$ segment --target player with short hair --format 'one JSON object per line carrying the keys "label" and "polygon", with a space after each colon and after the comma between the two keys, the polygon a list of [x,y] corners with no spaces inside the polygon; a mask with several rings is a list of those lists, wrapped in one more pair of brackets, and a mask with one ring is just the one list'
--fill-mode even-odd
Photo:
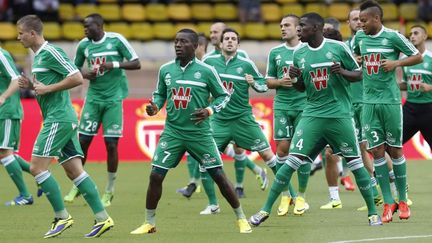
{"label": "player with short hair", "polygon": [[301,17],[298,32],[300,39],[304,43],[294,51],[293,60],[293,66],[289,69],[289,74],[296,88],[306,91],[308,101],[298,125],[291,143],[290,152],[286,162],[278,171],[264,206],[261,210],[250,218],[250,223],[256,227],[267,219],[275,201],[285,186],[289,183],[293,173],[305,162],[310,162],[311,155],[322,150],[328,143],[332,148],[335,154],[340,154],[346,158],[349,167],[353,173],[361,193],[368,206],[368,219],[371,226],[382,224],[376,211],[370,186],[370,179],[360,156],[351,113],[351,102],[349,92],[349,83],[361,80],[362,74],[358,65],[347,46],[342,42],[327,39],[323,37],[323,29],[324,21],[322,17],[316,13],[307,13]]}
{"label": "player with short hair", "polygon": [[33,148],[30,170],[36,181],[47,197],[55,213],[55,218],[49,230],[43,238],[51,238],[59,235],[75,222],[64,206],[59,186],[48,168],[53,158],[58,158],[59,163],[63,166],[67,176],[75,184],[94,213],[96,221],[90,233],[86,234],[84,238],[94,238],[100,236],[114,226],[114,222],[109,216],[102,205],[96,185],[89,175],[84,171],[81,160],[83,154],[79,143],[77,134],[78,122],[76,114],[72,106],[68,90],[83,83],[83,79],[81,74],[62,49],[45,41],[43,34],[43,22],[35,15],[26,15],[17,21],[18,39],[24,47],[32,49],[35,54],[32,66],[32,80],[24,76],[19,77],[18,81],[21,88],[31,88],[35,90],[37,100],[41,109],[43,120],[43,126],[37,138]]}
{"label": "player with short hair", "polygon": [[30,164],[21,158],[15,151],[18,151],[20,139],[20,135],[21,121],[23,117],[23,110],[20,100],[18,79],[20,74],[18,72],[12,57],[8,51],[0,47],[0,162],[5,168],[10,177],[19,191],[19,195],[10,201],[6,202],[6,205],[10,206],[17,205],[29,205],[33,204],[33,197],[29,192],[23,179],[22,172],[24,171],[30,173]]}
{"label": "player with short hair", "polygon": [[[407,220],[410,216],[410,210],[407,204],[406,187],[406,162],[402,148],[402,118],[401,95],[395,77],[395,68],[414,65],[421,62],[422,57],[418,50],[402,35],[396,31],[389,29],[382,25],[383,11],[378,2],[367,0],[360,5],[360,20],[362,24],[362,30],[357,31],[353,41],[354,52],[362,57],[362,61],[364,92],[364,101],[362,115],[362,126],[368,142],[368,149],[373,154],[375,171],[384,199],[383,222],[387,223],[392,221],[392,216],[395,211],[399,210],[399,218]],[[386,150],[392,159],[396,185],[399,196],[399,206],[395,202],[390,191],[389,172],[385,157]],[[409,57],[398,59],[401,52]]]}
{"label": "player with short hair", "polygon": [[[274,130],[273,138],[276,144],[277,167],[280,168],[286,161],[292,137],[306,103],[306,96],[304,92],[300,92],[292,87],[290,79],[287,72],[292,64],[292,56],[295,48],[299,47],[301,43],[297,35],[296,27],[299,25],[299,17],[290,13],[282,18],[280,24],[282,38],[284,43],[271,49],[268,55],[266,77],[267,86],[271,89],[275,89],[276,93],[273,104],[274,116],[273,120],[274,126]],[[281,200],[277,212],[279,216],[287,215],[290,203],[295,202],[294,210],[294,214],[299,215],[303,214],[307,206],[305,199],[305,193],[310,172],[311,163],[304,163],[299,169],[298,175],[299,185],[299,196],[295,191],[290,182],[289,190],[282,192]]]}
{"label": "player with short hair", "polygon": [[401,90],[407,91],[407,99],[403,107],[403,143],[405,143],[419,131],[430,146],[432,145],[432,131],[430,123],[432,119],[432,70],[432,52],[426,49],[426,42],[428,35],[426,28],[421,25],[415,25],[411,27],[409,35],[411,43],[417,48],[423,57],[423,62],[412,66],[405,66],[403,69],[403,78],[399,85]]}
{"label": "player with short hair", "polygon": [[[208,117],[215,113],[219,113],[228,103],[230,96],[222,84],[214,68],[200,61],[194,56],[198,43],[198,35],[191,29],[181,29],[176,35],[174,42],[176,59],[162,65],[159,71],[157,86],[150,103],[146,108],[147,115],[154,116],[166,103],[167,116],[164,130],[161,136],[152,161],[152,167],[146,201],[146,211],[145,222],[130,234],[147,234],[156,232],[155,221],[156,209],[162,194],[162,184],[169,170],[177,166],[186,151],[192,156],[206,169],[218,186],[222,194],[227,200],[233,209],[237,217],[237,222],[241,233],[249,233],[253,231],[247,221],[238,199],[231,184],[228,180],[222,167],[222,161],[214,139],[212,135],[212,131]],[[209,103],[210,94],[215,99]]]}
{"label": "player with short hair", "polygon": [[[140,62],[138,57],[132,47],[124,37],[117,33],[104,31],[104,20],[100,14],[90,14],[84,20],[83,24],[86,37],[79,42],[76,52],[74,63],[79,68],[84,78],[89,80],[89,87],[81,114],[79,126],[79,140],[84,153],[83,165],[85,164],[89,147],[93,139],[97,134],[99,128],[103,123],[103,133],[107,156],[108,182],[101,200],[105,208],[110,206],[114,196],[114,183],[117,176],[118,162],[118,144],[119,140],[123,135],[123,100],[128,96],[128,81],[126,75],[125,70],[133,70],[140,69]],[[64,199],[67,202],[72,202],[78,194],[78,189],[74,186]],[[87,62],[88,71],[82,68],[86,60]]]}

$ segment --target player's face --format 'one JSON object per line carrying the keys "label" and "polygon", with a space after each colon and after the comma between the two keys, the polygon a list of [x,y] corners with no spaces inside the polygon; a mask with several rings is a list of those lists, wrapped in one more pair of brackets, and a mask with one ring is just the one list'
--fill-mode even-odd
{"label": "player's face", "polygon": [[181,33],[177,33],[175,40],[174,39],[176,57],[181,59],[184,58],[188,58],[194,56],[195,51],[196,47],[191,40],[190,34],[179,32]]}
{"label": "player's face", "polygon": [[427,37],[427,36],[423,29],[422,29],[418,27],[415,27],[411,29],[409,37],[410,37],[410,40],[414,46],[417,46],[422,44],[426,41]]}
{"label": "player's face", "polygon": [[367,34],[370,35],[376,34],[378,28],[379,20],[379,16],[374,14],[368,9],[365,10],[360,12],[359,17],[360,15],[360,17],[361,26],[366,35]]}
{"label": "player's face", "polygon": [[325,32],[331,29],[335,29],[335,27],[333,25],[329,23],[325,23],[323,27],[323,32]]}
{"label": "player's face", "polygon": [[210,28],[210,40],[211,44],[215,46],[219,46],[220,42],[221,35],[224,28],[224,25],[221,23],[215,23],[217,24],[213,24]]}
{"label": "player's face", "polygon": [[296,20],[294,18],[290,17],[287,17],[282,19],[280,24],[281,32],[282,39],[286,41],[291,40],[297,36],[296,24]]}
{"label": "player's face", "polygon": [[315,33],[314,28],[314,27],[311,23],[307,21],[307,18],[301,18],[299,24],[299,25],[297,28],[297,33],[299,37],[302,42],[308,42],[314,34]]}
{"label": "player's face", "polygon": [[92,18],[85,18],[83,24],[84,28],[85,36],[91,40],[95,40],[95,39],[99,34],[101,30],[100,28],[95,21],[94,22]]}
{"label": "player's face", "polygon": [[221,45],[221,49],[225,52],[228,53],[232,53],[236,52],[239,45],[238,40],[238,36],[233,32],[228,32],[224,33]]}
{"label": "player's face", "polygon": [[18,25],[17,27],[18,33],[17,39],[21,42],[24,47],[27,48],[31,47],[32,44],[34,39],[34,33],[31,31],[25,30],[22,25]]}
{"label": "player's face", "polygon": [[348,21],[347,21],[350,28],[353,33],[355,33],[362,28],[361,26],[360,15],[360,11],[358,10],[353,10],[352,12],[351,10],[349,17]]}

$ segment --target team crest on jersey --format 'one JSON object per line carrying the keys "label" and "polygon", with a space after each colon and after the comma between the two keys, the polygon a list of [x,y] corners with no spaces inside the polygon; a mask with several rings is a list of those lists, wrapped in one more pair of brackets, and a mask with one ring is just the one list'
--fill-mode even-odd
{"label": "team crest on jersey", "polygon": [[164,80],[166,85],[170,85],[171,83],[171,76],[168,72],[165,76]]}
{"label": "team crest on jersey", "polygon": [[389,39],[384,38],[381,42],[382,45],[387,45],[389,41],[387,40]]}
{"label": "team crest on jersey", "polygon": [[85,113],[84,114],[84,119],[89,119],[90,114],[87,112]]}
{"label": "team crest on jersey", "polygon": [[242,74],[243,72],[243,68],[239,67],[236,69],[236,71],[238,74]]}
{"label": "team crest on jersey", "polygon": [[322,89],[326,89],[328,84],[329,76],[327,71],[327,67],[323,67],[325,68],[318,68],[314,70],[316,71],[310,71],[309,73],[311,77],[311,82],[313,83],[316,90],[319,91]]}
{"label": "team crest on jersey", "polygon": [[107,49],[112,49],[112,47],[113,47],[111,43],[108,43],[106,46]]}
{"label": "team crest on jersey", "polygon": [[303,131],[304,130],[300,129],[296,131],[296,135],[298,136],[302,136],[303,132]]}
{"label": "team crest on jersey", "polygon": [[422,75],[420,74],[413,74],[408,76],[409,85],[412,91],[419,91],[420,89],[420,85],[423,81],[422,79]]}
{"label": "team crest on jersey", "polygon": [[280,120],[281,125],[282,124],[286,124],[287,120],[285,117],[282,117]]}
{"label": "team crest on jersey", "polygon": [[233,94],[234,92],[234,83],[232,82],[223,81],[222,83],[224,87],[228,92],[229,94]]}
{"label": "team crest on jersey", "polygon": [[105,70],[99,68],[100,66],[101,65],[106,63],[106,57],[104,56],[100,56],[102,57],[96,57],[92,59],[91,60],[91,64],[93,68],[94,71],[96,71],[98,76],[102,76],[103,75]]}
{"label": "team crest on jersey", "polygon": [[178,89],[174,88],[171,89],[172,93],[172,99],[174,103],[175,109],[186,109],[192,97],[191,92],[191,88],[189,87],[185,88],[181,86]]}
{"label": "team crest on jersey", "polygon": [[333,54],[331,52],[327,52],[325,56],[326,56],[327,59],[332,59],[333,58]]}
{"label": "team crest on jersey", "polygon": [[200,79],[202,75],[200,75],[202,74],[198,71],[194,73],[194,78],[199,79]]}
{"label": "team crest on jersey", "polygon": [[423,66],[426,70],[429,66],[429,63],[425,62],[423,65]]}
{"label": "team crest on jersey", "polygon": [[381,53],[372,53],[369,55],[364,55],[364,65],[366,66],[367,74],[370,75],[374,74],[378,74],[379,68],[381,64]]}
{"label": "team crest on jersey", "polygon": [[166,141],[162,141],[161,143],[160,141],[160,146],[162,149],[166,149],[168,147],[168,143]]}

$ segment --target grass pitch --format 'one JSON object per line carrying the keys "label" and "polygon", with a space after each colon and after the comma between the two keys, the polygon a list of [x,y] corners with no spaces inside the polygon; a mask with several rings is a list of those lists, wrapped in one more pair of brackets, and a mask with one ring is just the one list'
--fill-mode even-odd
{"label": "grass pitch", "polygon": [[[328,193],[324,173],[320,171],[310,178],[307,196],[307,200],[311,208],[302,216],[293,216],[291,207],[289,215],[282,217],[276,215],[276,204],[273,210],[271,217],[251,234],[240,234],[235,223],[235,217],[229,205],[218,192],[219,202],[222,212],[217,215],[202,216],[198,213],[208,204],[204,192],[194,194],[190,201],[174,191],[187,184],[188,178],[186,164],[182,163],[175,169],[169,172],[164,183],[163,194],[157,210],[157,233],[149,235],[130,235],[129,232],[139,226],[144,220],[145,199],[150,168],[149,163],[120,163],[113,205],[107,209],[115,222],[115,227],[100,238],[104,242],[246,242],[333,242],[338,241],[365,242],[354,240],[394,237],[406,237],[402,239],[392,239],[398,242],[432,242],[432,210],[430,210],[432,198],[432,178],[430,174],[432,167],[432,161],[408,161],[408,181],[410,186],[409,197],[415,202],[411,208],[411,218],[407,221],[400,221],[396,213],[392,223],[379,227],[368,227],[366,212],[355,211],[363,204],[358,188],[353,192],[347,192],[340,186],[343,209],[322,210],[318,208],[328,200]],[[74,218],[75,224],[56,239],[43,240],[43,235],[49,228],[53,217],[53,213],[46,197],[36,198],[33,206],[11,207],[2,206],[4,202],[15,197],[17,193],[13,183],[2,168],[0,175],[0,242],[41,242],[61,240],[61,242],[77,242],[83,239],[84,234],[89,232],[94,220],[90,209],[80,196],[73,204],[65,204],[68,210]],[[247,170],[245,178],[245,198],[241,200],[243,208],[248,217],[258,211],[263,204],[268,193],[260,190],[253,174]],[[104,163],[93,163],[86,165],[86,169],[96,182],[101,192],[104,188],[106,181],[106,167]],[[61,166],[51,165],[51,171],[60,184],[63,195],[68,192],[72,184],[66,177]],[[25,173],[25,179],[32,193],[37,191],[33,177]],[[228,161],[224,167],[230,179],[234,181],[234,165]],[[294,174],[294,184],[297,188],[297,178]],[[381,239],[373,242],[385,241]],[[378,213],[382,213],[381,207]]]}

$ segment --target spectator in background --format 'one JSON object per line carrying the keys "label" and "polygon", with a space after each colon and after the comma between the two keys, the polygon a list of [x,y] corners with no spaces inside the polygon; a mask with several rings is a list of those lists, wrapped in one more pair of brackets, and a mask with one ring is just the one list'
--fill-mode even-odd
{"label": "spectator in background", "polygon": [[339,31],[340,29],[340,23],[337,19],[332,17],[327,17],[329,18],[325,18],[324,23],[324,27],[323,31],[326,32],[326,30],[330,29],[334,29]]}
{"label": "spectator in background", "polygon": [[9,1],[7,0],[0,0],[0,21],[9,21],[11,17],[11,12],[9,6]]}
{"label": "spectator in background", "polygon": [[418,3],[418,18],[422,20],[423,21],[427,22],[431,20],[432,20],[432,0],[419,0]]}
{"label": "spectator in background", "polygon": [[260,10],[261,1],[259,0],[239,0],[239,19],[241,23],[252,22],[257,22],[261,21],[261,8]]}
{"label": "spectator in background", "polygon": [[58,14],[59,6],[59,0],[33,0],[33,5],[34,13],[41,18],[42,21],[58,21],[59,17],[59,12]]}
{"label": "spectator in background", "polygon": [[12,10],[13,16],[13,21],[15,22],[22,17],[33,13],[33,6],[31,1],[27,0],[13,0],[9,2]]}

